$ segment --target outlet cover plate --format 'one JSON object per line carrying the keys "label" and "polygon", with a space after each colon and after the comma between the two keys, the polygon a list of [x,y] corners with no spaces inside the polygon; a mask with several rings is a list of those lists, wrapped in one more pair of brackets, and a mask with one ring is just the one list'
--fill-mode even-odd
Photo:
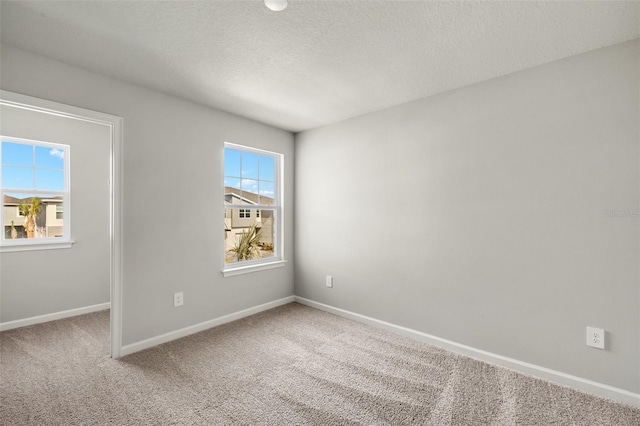
{"label": "outlet cover plate", "polygon": [[326,287],[332,288],[333,286],[333,277],[329,275],[327,275],[326,278]]}
{"label": "outlet cover plate", "polygon": [[178,307],[183,305],[184,303],[183,292],[177,292],[179,293],[174,293],[174,307]]}
{"label": "outlet cover plate", "polygon": [[589,346],[601,349],[605,349],[605,332],[603,329],[594,327],[587,327],[586,338],[586,344]]}

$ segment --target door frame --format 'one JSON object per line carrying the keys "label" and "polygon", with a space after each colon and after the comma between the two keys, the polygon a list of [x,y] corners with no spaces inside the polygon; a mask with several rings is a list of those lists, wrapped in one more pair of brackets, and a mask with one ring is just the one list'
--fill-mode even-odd
{"label": "door frame", "polygon": [[122,169],[123,118],[116,116],[11,92],[0,89],[0,105],[8,106],[57,116],[107,126],[110,132],[110,165],[109,169],[110,207],[110,346],[110,354],[112,358],[120,358],[122,343],[122,297],[123,293],[122,270]]}

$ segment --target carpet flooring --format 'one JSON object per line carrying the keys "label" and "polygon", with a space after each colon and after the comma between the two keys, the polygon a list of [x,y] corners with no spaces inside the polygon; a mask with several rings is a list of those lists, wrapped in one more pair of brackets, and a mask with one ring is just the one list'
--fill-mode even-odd
{"label": "carpet flooring", "polygon": [[109,317],[106,311],[51,322],[0,333],[0,425],[12,425],[385,425],[640,425],[640,410],[455,354],[400,336],[298,304],[293,303],[115,360],[108,358]]}

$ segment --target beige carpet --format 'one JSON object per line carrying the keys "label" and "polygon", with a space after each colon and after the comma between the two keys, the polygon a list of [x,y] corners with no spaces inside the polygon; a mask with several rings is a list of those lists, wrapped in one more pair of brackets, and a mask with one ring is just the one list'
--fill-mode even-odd
{"label": "beige carpet", "polygon": [[640,425],[640,410],[588,395],[451,353],[352,321],[294,303],[116,360],[108,358],[109,319],[106,311],[0,333],[0,425],[87,425],[91,424],[138,425],[286,425],[290,424],[341,425],[359,424],[370,425]]}

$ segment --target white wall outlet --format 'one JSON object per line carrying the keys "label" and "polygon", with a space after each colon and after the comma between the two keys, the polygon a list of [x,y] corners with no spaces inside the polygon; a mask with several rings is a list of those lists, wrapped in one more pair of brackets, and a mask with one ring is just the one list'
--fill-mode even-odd
{"label": "white wall outlet", "polygon": [[326,278],[326,287],[332,288],[333,286],[333,277],[329,275],[327,275]]}
{"label": "white wall outlet", "polygon": [[586,338],[586,344],[589,346],[601,349],[605,349],[605,332],[603,329],[592,327],[587,327]]}
{"label": "white wall outlet", "polygon": [[183,305],[184,303],[183,292],[177,292],[179,293],[174,293],[174,307],[178,307]]}

